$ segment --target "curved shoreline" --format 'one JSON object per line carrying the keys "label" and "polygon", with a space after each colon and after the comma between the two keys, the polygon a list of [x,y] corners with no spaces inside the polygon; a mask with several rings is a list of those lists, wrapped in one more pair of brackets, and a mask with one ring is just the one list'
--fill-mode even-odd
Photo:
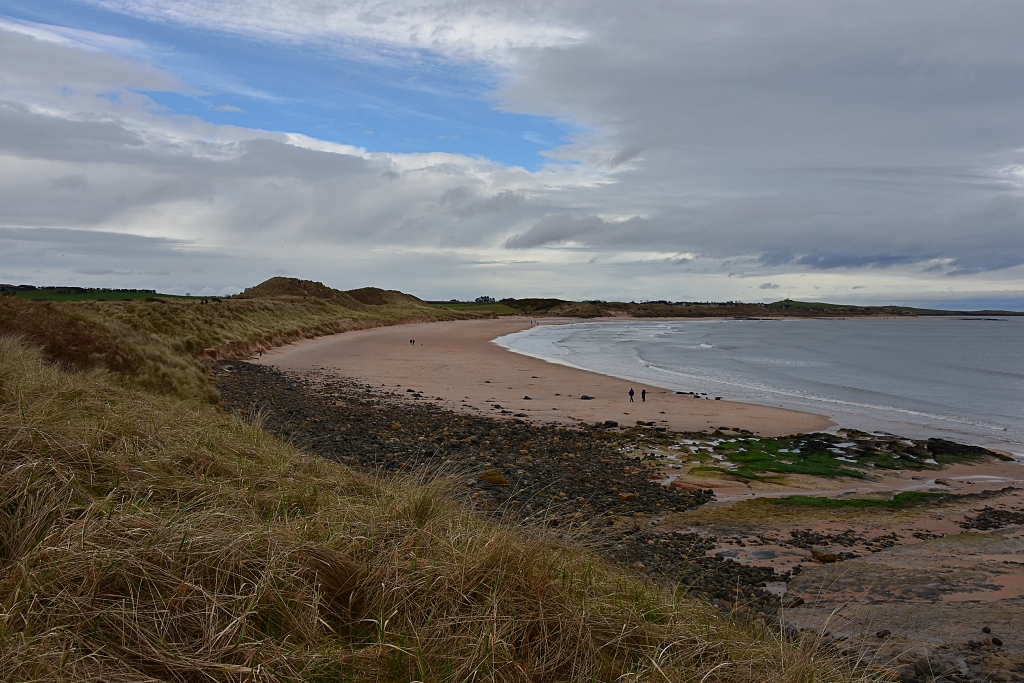
{"label": "curved shoreline", "polygon": [[[659,388],[519,354],[491,342],[499,337],[531,327],[530,318],[509,318],[410,324],[368,329],[306,340],[272,350],[252,362],[274,365],[282,369],[299,372],[312,370],[327,371],[391,389],[413,390],[429,400],[459,412],[515,417],[541,423],[555,422],[565,424],[611,420],[630,425],[642,420],[678,432],[712,431],[720,427],[740,428],[768,436],[818,431],[834,426],[827,417],[807,412],[731,401],[705,401]],[[633,403],[629,403],[628,389],[633,386],[637,395]],[[640,401],[640,389],[648,388],[648,401]]]}
{"label": "curved shoreline", "polygon": [[[753,398],[741,390],[736,402],[779,408],[822,415],[841,427],[863,431],[893,434],[918,439],[937,437],[1000,451],[1024,463],[1024,445],[1005,436],[1006,427],[950,412],[929,413],[898,404],[878,405],[824,394],[807,396],[798,391],[770,386],[760,386],[771,395]],[[585,359],[570,348],[563,348],[555,344],[550,336],[541,335],[541,346],[530,342],[532,330],[528,329],[493,340],[498,345],[514,353],[556,364],[640,384],[646,382],[670,391],[693,389],[713,389],[701,386],[700,380],[688,374],[679,374],[668,368],[650,364],[640,358],[634,373],[628,365],[617,365],[612,369],[588,366],[571,362],[574,357]],[[665,321],[630,318],[611,321],[559,321],[560,324],[606,324],[610,322],[660,323]],[[719,385],[713,393],[729,396],[729,387]],[[694,321],[673,319],[670,321],[688,323]],[[739,388],[750,388],[741,382]]]}

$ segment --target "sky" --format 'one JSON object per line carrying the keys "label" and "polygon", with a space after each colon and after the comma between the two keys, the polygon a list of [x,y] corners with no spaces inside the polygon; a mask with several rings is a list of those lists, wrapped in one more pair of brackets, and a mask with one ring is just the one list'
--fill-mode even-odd
{"label": "sky", "polygon": [[277,274],[316,280],[343,289],[365,286],[399,289],[427,299],[547,296],[575,299],[704,301],[801,299],[866,304],[896,303],[957,308],[1024,308],[1024,3],[1014,0],[960,1],[658,0],[490,0],[0,0],[0,283],[158,289],[165,293],[232,294]]}

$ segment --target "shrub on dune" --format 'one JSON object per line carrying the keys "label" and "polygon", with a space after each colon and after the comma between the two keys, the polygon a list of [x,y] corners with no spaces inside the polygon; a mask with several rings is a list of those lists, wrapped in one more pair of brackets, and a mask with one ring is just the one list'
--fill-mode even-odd
{"label": "shrub on dune", "polygon": [[736,623],[677,592],[629,575],[544,529],[502,527],[462,506],[447,479],[376,478],[302,452],[267,435],[255,420],[248,423],[201,404],[131,391],[102,372],[63,370],[17,339],[1,338],[0,355],[0,678],[13,680],[545,681],[596,680],[740,681],[854,680],[862,676],[840,661],[820,657],[812,643],[791,643],[772,636],[768,626]]}

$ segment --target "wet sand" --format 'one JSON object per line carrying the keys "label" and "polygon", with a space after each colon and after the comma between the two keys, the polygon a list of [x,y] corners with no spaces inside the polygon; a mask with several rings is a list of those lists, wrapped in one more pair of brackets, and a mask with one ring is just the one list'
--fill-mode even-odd
{"label": "wet sand", "polygon": [[[285,371],[325,370],[383,388],[419,391],[425,399],[456,411],[566,424],[612,420],[628,426],[638,421],[653,422],[674,431],[698,431],[737,427],[770,437],[821,430],[833,425],[828,418],[815,414],[737,402],[706,400],[519,355],[491,343],[492,339],[531,327],[529,318],[504,318],[496,320],[478,320],[404,325],[349,332],[303,341],[273,350],[251,362],[271,364]],[[630,386],[636,391],[634,402],[628,402]],[[647,388],[647,402],[641,402],[640,391]]]}
{"label": "wet sand", "polygon": [[[784,621],[790,626],[844,638],[854,650],[872,652],[879,662],[894,659],[905,664],[937,651],[985,654],[991,680],[1020,680],[999,678],[1006,669],[1015,670],[1024,652],[1024,632],[1017,626],[1024,617],[1024,525],[1009,526],[992,530],[972,530],[970,521],[986,509],[1021,511],[1024,505],[1024,464],[990,461],[971,465],[955,465],[940,472],[902,472],[861,480],[789,476],[775,484],[753,482],[751,487],[735,481],[683,475],[677,482],[715,488],[717,502],[657,520],[662,533],[683,532],[716,536],[719,544],[710,554],[780,571],[803,569],[789,583],[768,587],[785,596],[785,605],[798,598],[801,606],[786,611]],[[811,508],[771,503],[763,498],[794,494],[835,497],[887,497],[908,489],[968,496],[941,504],[898,509],[872,508]],[[988,626],[1004,643],[998,650],[1013,661],[1001,662],[991,648],[966,645],[987,637],[980,629]],[[839,562],[817,562],[809,548],[839,556]]]}
{"label": "wet sand", "polygon": [[[679,451],[665,451],[666,466],[653,469],[648,476],[668,487],[714,489],[717,501],[688,511],[613,517],[607,533],[669,535],[693,532],[718,539],[710,554],[780,571],[798,570],[790,582],[767,586],[785,599],[784,623],[843,639],[844,645],[907,677],[921,657],[944,657],[976,679],[1011,680],[1024,673],[1024,636],[1018,625],[1024,617],[1024,525],[977,531],[969,522],[987,509],[1024,511],[1024,463],[988,460],[972,465],[960,464],[937,471],[881,471],[863,479],[828,479],[797,474],[746,483],[704,471],[689,472],[694,463],[667,460]],[[376,328],[302,342],[272,351],[257,361],[288,371],[325,371],[404,395],[409,402],[428,401],[460,412],[525,419],[536,423],[614,420],[623,425],[650,421],[676,432],[739,427],[773,437],[831,427],[829,419],[813,414],[733,402],[701,400],[650,387],[647,402],[628,399],[629,382],[512,353],[490,341],[530,326],[529,319],[503,319]],[[808,508],[756,500],[796,494],[835,497],[888,497],[903,490],[972,494],[940,504],[905,508]],[[814,559],[809,548],[836,555],[839,561],[822,563]],[[1002,645],[991,643],[988,635],[1001,639]]]}

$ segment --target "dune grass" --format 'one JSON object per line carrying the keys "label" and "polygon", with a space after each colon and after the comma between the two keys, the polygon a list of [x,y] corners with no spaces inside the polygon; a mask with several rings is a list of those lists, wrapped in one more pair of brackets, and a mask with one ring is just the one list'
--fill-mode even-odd
{"label": "dune grass", "polygon": [[353,291],[354,296],[339,292],[337,299],[300,298],[240,299],[214,300],[207,304],[189,300],[142,299],[129,301],[31,302],[12,297],[0,298],[0,333],[17,333],[42,346],[49,357],[81,368],[106,367],[135,388],[215,403],[219,398],[200,361],[200,357],[235,359],[251,357],[260,346],[268,349],[303,339],[352,330],[395,324],[476,317],[480,315],[434,308],[411,297],[367,289]]}
{"label": "dune grass", "polygon": [[652,583],[605,564],[583,548],[543,529],[500,526],[462,506],[446,479],[375,478],[294,449],[259,428],[201,403],[130,390],[104,370],[76,370],[46,362],[40,350],[8,336],[0,339],[0,678],[6,680],[143,681],[693,681],[845,681],[878,679],[818,650],[813,639],[789,643],[764,624],[736,622],[670,588]]}
{"label": "dune grass", "polygon": [[482,312],[491,312],[500,315],[521,315],[520,311],[502,303],[481,303],[469,302],[461,303],[442,302],[430,304],[435,307],[459,311]]}

